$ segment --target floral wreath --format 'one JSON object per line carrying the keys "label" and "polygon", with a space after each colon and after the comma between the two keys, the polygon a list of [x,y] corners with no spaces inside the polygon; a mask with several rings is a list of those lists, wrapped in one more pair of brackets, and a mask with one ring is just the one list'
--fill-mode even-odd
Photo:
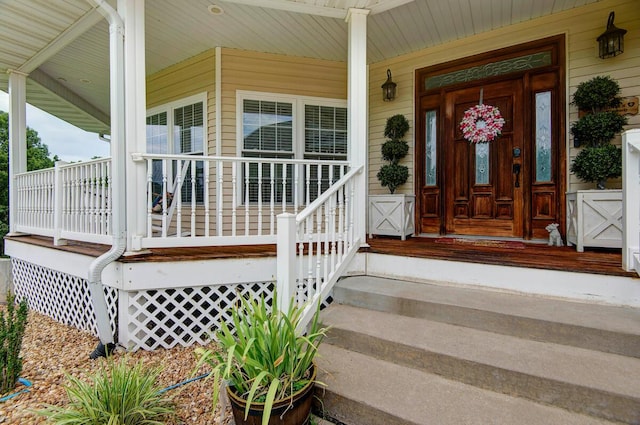
{"label": "floral wreath", "polygon": [[463,133],[463,137],[471,143],[486,143],[494,140],[499,136],[504,125],[505,121],[502,117],[498,108],[490,105],[479,104],[465,111],[463,118],[460,123],[460,129]]}

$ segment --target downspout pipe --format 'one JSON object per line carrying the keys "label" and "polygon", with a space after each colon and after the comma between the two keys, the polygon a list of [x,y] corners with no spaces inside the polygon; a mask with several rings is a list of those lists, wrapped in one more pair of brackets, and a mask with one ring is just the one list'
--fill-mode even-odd
{"label": "downspout pipe", "polygon": [[95,312],[100,343],[90,357],[95,358],[106,355],[115,347],[113,334],[110,324],[108,309],[101,277],[103,271],[108,265],[116,260],[124,253],[126,248],[125,193],[125,160],[126,156],[125,141],[125,133],[124,32],[124,22],[116,10],[103,0],[86,0],[95,7],[109,21],[110,53],[110,106],[111,128],[111,160],[112,166],[110,178],[112,202],[112,246],[109,251],[95,259],[89,266],[88,278],[89,288]]}

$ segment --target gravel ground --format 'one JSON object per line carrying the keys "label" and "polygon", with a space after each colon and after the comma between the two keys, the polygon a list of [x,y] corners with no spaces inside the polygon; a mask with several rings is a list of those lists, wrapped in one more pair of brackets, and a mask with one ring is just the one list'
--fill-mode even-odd
{"label": "gravel ground", "polygon": [[[4,425],[15,424],[26,425],[46,423],[45,419],[33,413],[45,404],[64,405],[68,400],[64,387],[67,382],[65,373],[83,379],[87,378],[104,364],[105,359],[89,360],[88,356],[94,350],[98,339],[87,333],[56,322],[46,316],[30,311],[21,353],[24,360],[22,377],[28,379],[33,385],[30,391],[4,402],[0,402],[0,424]],[[228,424],[232,422],[230,412],[226,411],[224,422],[220,416],[220,409],[213,410],[211,400],[212,390],[210,382],[199,380],[167,392],[176,403],[179,420],[176,424]],[[163,370],[159,378],[159,385],[164,388],[183,381],[192,376],[196,361],[192,348],[180,348],[168,350],[159,349],[153,352],[138,351],[134,353],[117,352],[117,356],[127,356],[129,361],[133,363],[140,360],[151,367],[161,366]],[[25,388],[19,385],[18,389]]]}

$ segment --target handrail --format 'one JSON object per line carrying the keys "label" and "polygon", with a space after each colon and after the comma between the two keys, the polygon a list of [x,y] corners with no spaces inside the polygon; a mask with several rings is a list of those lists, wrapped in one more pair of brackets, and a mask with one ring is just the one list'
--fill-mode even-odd
{"label": "handrail", "polygon": [[354,232],[355,207],[353,202],[355,191],[356,175],[361,173],[365,167],[361,166],[347,173],[298,214],[282,214],[278,216],[277,265],[277,285],[279,308],[286,311],[291,301],[305,306],[297,329],[302,332],[312,318],[319,303],[327,297],[335,284],[345,271],[362,243]]}
{"label": "handrail", "polygon": [[640,129],[633,129],[625,131],[622,135],[622,140],[623,172],[622,176],[623,196],[623,234],[622,267],[629,272],[634,270],[640,275]]}
{"label": "handrail", "polygon": [[299,223],[310,216],[314,212],[330,197],[337,193],[344,184],[354,176],[361,173],[365,167],[362,166],[358,168],[351,170],[344,176],[328,189],[308,206],[301,211],[296,217],[296,222]]}
{"label": "handrail", "polygon": [[345,166],[350,165],[350,161],[334,160],[300,159],[274,158],[248,157],[216,156],[193,155],[177,154],[158,154],[132,153],[132,161],[137,162],[149,159],[165,160],[186,160],[190,161],[194,160],[210,162],[220,161],[227,162],[236,162],[238,163],[259,161],[263,163],[274,164],[303,164]]}

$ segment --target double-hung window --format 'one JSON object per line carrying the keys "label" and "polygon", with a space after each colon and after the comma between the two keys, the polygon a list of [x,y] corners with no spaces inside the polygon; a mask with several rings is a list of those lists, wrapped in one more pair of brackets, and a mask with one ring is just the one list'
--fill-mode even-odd
{"label": "double-hung window", "polygon": [[[312,97],[270,94],[255,92],[237,92],[238,113],[239,155],[243,157],[264,158],[325,160],[347,160],[347,116],[346,101]],[[249,163],[243,170],[243,176],[248,184],[243,185],[242,201],[257,202],[260,197],[263,202],[273,201],[292,203],[294,194],[294,168],[290,165],[263,163]],[[321,166],[316,165],[302,168],[303,173],[298,173],[299,196],[307,203],[312,201],[323,191],[340,178],[341,167]]]}
{"label": "double-hung window", "polygon": [[[205,117],[206,113],[206,95],[202,94],[187,98],[149,110],[146,121],[147,152],[153,154],[182,154],[198,156],[203,155],[206,145]],[[152,167],[152,185],[154,194],[162,196],[163,180],[167,180],[167,190],[171,190],[179,172],[183,181],[180,189],[181,201],[190,203],[193,198],[195,186],[195,201],[201,203],[204,199],[204,166],[203,161],[197,161],[193,173],[190,162],[179,167],[177,161],[168,161],[164,167],[161,160],[154,160]],[[171,194],[174,198],[177,194]]]}

